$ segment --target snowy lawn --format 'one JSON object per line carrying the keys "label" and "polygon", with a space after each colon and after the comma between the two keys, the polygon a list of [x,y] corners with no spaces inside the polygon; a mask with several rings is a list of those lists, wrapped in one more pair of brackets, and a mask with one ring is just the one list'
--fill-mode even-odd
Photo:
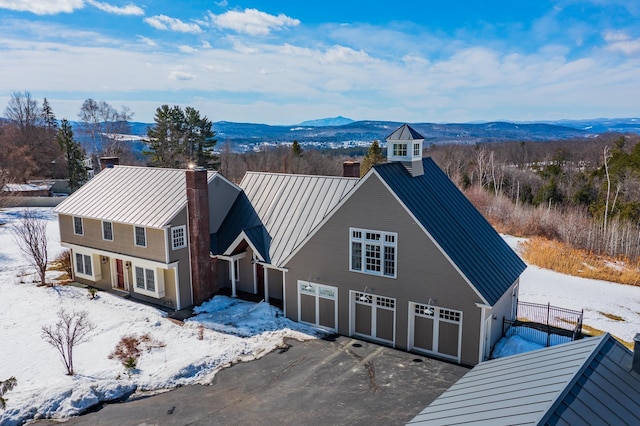
{"label": "snowy lawn", "polygon": [[[584,309],[584,324],[591,327],[607,332],[627,342],[633,341],[634,335],[640,331],[640,287],[620,284],[571,276],[555,272],[530,265],[520,277],[519,298],[523,301],[557,306],[579,311]],[[502,236],[509,245],[517,251],[519,244],[524,239],[507,236]]]}
{"label": "snowy lawn", "polygon": [[[9,224],[18,220],[20,209],[0,209],[0,223],[7,222],[0,229],[0,339],[2,346],[0,353],[0,381],[16,376],[18,386],[4,396],[8,399],[6,410],[0,412],[0,425],[20,424],[31,419],[45,417],[62,418],[78,414],[103,401],[117,399],[134,391],[156,391],[183,385],[210,382],[217,371],[234,363],[258,358],[281,346],[284,338],[309,339],[317,335],[315,330],[284,318],[279,310],[264,303],[256,304],[218,296],[198,309],[199,315],[181,326],[165,318],[160,310],[102,292],[92,301],[86,289],[71,286],[37,287],[32,281],[36,277],[24,274],[31,271],[13,240]],[[87,310],[90,320],[96,327],[91,340],[76,347],[74,353],[75,376],[66,376],[64,366],[56,350],[41,338],[41,326],[56,324],[57,312],[61,307],[69,312]],[[164,345],[142,354],[135,372],[129,375],[117,360],[107,358],[124,335],[146,335]],[[51,209],[37,209],[47,221],[50,258],[60,252],[57,218]],[[60,274],[52,272],[51,279]]]}

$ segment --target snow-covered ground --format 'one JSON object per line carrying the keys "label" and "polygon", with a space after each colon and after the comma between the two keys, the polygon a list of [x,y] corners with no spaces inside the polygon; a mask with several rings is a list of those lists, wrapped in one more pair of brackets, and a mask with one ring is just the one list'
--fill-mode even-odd
{"label": "snow-covered ground", "polygon": [[[5,395],[7,402],[6,411],[0,411],[0,425],[20,424],[30,419],[45,417],[62,418],[78,414],[101,401],[116,399],[133,391],[155,391],[193,383],[209,383],[217,371],[230,364],[259,358],[282,345],[284,338],[309,339],[317,335],[315,330],[284,318],[279,310],[264,303],[256,304],[218,296],[198,309],[199,315],[181,326],[165,318],[163,313],[157,309],[99,291],[97,299],[90,300],[86,289],[69,286],[35,287],[33,275],[23,275],[30,270],[12,238],[10,224],[18,219],[19,209],[0,210],[0,223],[7,222],[0,229],[0,357],[0,381],[16,376],[17,386]],[[60,307],[69,311],[88,311],[90,321],[96,326],[91,341],[76,347],[74,357],[75,377],[68,376],[56,350],[41,338],[41,326],[55,324]],[[129,376],[117,360],[107,358],[124,335],[142,335],[146,333],[165,346],[144,352],[139,360],[137,372]],[[61,251],[56,215],[49,209],[36,209],[47,220],[50,254],[55,255]],[[51,273],[52,278],[60,273]]]}
{"label": "snow-covered ground", "polygon": [[[100,292],[96,299],[90,300],[86,289],[69,286],[36,287],[28,265],[18,250],[10,232],[10,223],[17,220],[20,209],[0,209],[0,223],[7,222],[0,231],[0,381],[16,376],[17,386],[5,395],[7,402],[6,411],[0,411],[0,425],[20,424],[30,419],[45,417],[62,418],[77,414],[104,400],[116,399],[133,391],[159,391],[181,385],[210,382],[214,374],[222,368],[235,362],[256,359],[281,345],[285,337],[304,339],[314,338],[316,331],[282,317],[282,312],[266,304],[256,304],[218,296],[195,310],[197,315],[181,326],[165,318],[163,313],[155,308]],[[629,342],[640,328],[640,288],[572,277],[530,266],[521,278],[520,300],[585,310],[585,324],[607,331]],[[61,307],[69,311],[86,310],[96,327],[91,341],[76,347],[74,358],[76,376],[68,377],[55,349],[41,338],[41,327],[56,323],[56,314]],[[136,374],[128,375],[118,361],[107,358],[121,337],[134,334],[139,336],[146,333],[165,345],[142,354]],[[50,208],[37,210],[48,221],[49,251],[52,257],[60,251],[57,219]],[[512,338],[504,344],[503,353],[511,353],[535,349],[541,345]],[[621,316],[625,321],[609,320],[603,313]],[[506,240],[515,248],[519,240],[505,236]]]}
{"label": "snow-covered ground", "polygon": [[[584,324],[594,328],[608,332],[627,342],[631,342],[636,333],[640,332],[640,287],[570,276],[530,265],[520,277],[519,299],[523,301],[552,305],[579,311],[584,309]],[[507,236],[502,236],[509,245],[517,251],[523,239]]]}

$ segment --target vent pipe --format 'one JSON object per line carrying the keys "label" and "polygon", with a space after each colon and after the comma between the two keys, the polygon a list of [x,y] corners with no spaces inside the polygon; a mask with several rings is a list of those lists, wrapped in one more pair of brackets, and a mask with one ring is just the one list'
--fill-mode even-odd
{"label": "vent pipe", "polygon": [[632,370],[639,374],[640,374],[640,333],[637,333],[634,338],[634,348],[633,353]]}

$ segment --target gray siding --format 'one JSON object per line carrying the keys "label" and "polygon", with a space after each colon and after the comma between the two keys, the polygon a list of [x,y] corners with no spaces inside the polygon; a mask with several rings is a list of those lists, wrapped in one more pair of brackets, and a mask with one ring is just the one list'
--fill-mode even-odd
{"label": "gray siding", "polygon": [[487,315],[495,315],[495,319],[492,322],[490,340],[492,350],[497,341],[502,337],[503,318],[511,319],[513,296],[512,296],[514,288],[518,287],[519,278],[511,287],[498,301],[491,309],[487,311]]}
{"label": "gray siding", "polygon": [[[177,277],[179,285],[181,308],[192,306],[191,287],[190,250],[189,252],[190,242],[188,228],[186,233],[187,243],[187,247],[175,250],[172,249],[171,234],[170,228],[168,231],[168,249],[170,263],[177,262]],[[184,207],[173,219],[170,223],[171,227],[179,226],[187,224],[187,211]],[[173,287],[175,287],[175,283],[172,283]]]}
{"label": "gray siding", "polygon": [[[287,265],[287,315],[297,321],[297,280],[307,280],[310,275],[315,282],[338,287],[338,333],[349,335],[349,290],[363,291],[367,286],[372,294],[396,298],[396,329],[395,342],[397,347],[407,349],[408,302],[428,303],[430,299],[437,306],[463,311],[463,327],[461,363],[472,365],[478,362],[480,330],[480,309],[475,305],[482,301],[451,264],[381,182],[377,176],[371,176],[297,253]],[[390,278],[349,271],[349,227],[394,232],[398,233],[397,258],[397,279]]]}

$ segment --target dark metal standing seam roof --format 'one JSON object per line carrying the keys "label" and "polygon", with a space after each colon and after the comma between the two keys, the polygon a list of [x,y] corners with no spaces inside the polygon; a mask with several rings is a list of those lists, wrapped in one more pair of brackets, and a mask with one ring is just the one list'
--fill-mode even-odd
{"label": "dark metal standing seam roof", "polygon": [[640,425],[640,374],[631,370],[633,353],[607,333],[601,336],[589,338],[481,363],[476,366],[407,424],[414,425],[516,425]]}
{"label": "dark metal standing seam roof", "polygon": [[404,124],[396,130],[390,135],[385,139],[393,141],[403,140],[407,141],[414,140],[421,140],[425,138],[417,132],[417,131],[407,124]]}
{"label": "dark metal standing seam roof", "polygon": [[424,175],[413,177],[401,163],[387,163],[374,166],[375,170],[455,264],[469,281],[492,307],[515,281],[526,268],[525,264],[453,183],[430,158],[423,159]]}

